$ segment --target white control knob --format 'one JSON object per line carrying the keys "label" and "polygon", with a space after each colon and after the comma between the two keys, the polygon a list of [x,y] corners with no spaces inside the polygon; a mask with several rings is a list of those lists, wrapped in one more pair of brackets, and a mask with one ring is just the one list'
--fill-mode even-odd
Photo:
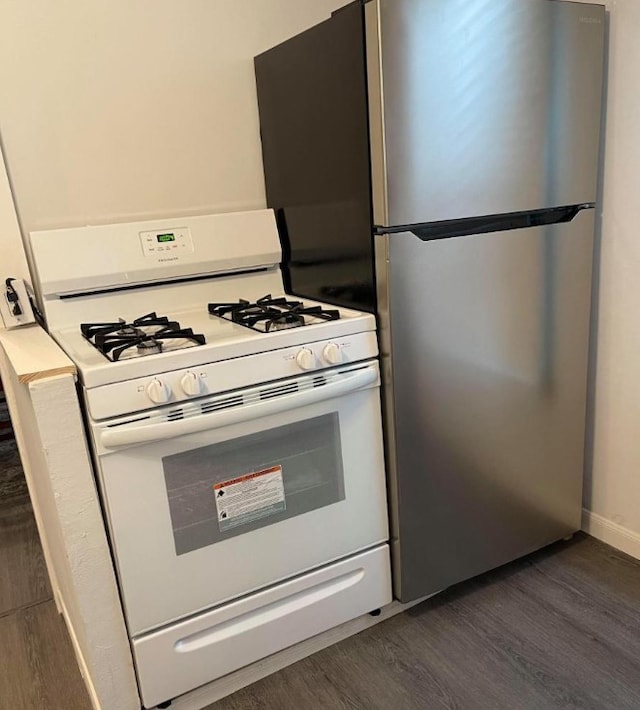
{"label": "white control knob", "polygon": [[328,343],[324,348],[322,352],[323,357],[326,362],[333,365],[336,365],[342,362],[343,358],[342,352],[339,346],[335,343]]}
{"label": "white control knob", "polygon": [[147,394],[151,401],[157,404],[162,404],[167,402],[171,395],[171,389],[165,382],[157,378],[153,379],[147,387]]}
{"label": "white control knob", "polygon": [[200,376],[193,372],[188,372],[180,379],[180,385],[184,393],[188,396],[196,396],[200,394],[202,390],[202,382]]}
{"label": "white control knob", "polygon": [[296,357],[296,362],[301,369],[305,370],[309,370],[314,368],[316,363],[316,359],[314,354],[309,348],[304,348],[297,352]]}

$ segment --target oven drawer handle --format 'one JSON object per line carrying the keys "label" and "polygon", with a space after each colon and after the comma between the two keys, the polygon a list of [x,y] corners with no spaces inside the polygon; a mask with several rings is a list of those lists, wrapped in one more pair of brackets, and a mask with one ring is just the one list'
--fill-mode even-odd
{"label": "oven drawer handle", "polygon": [[298,592],[288,597],[271,602],[262,607],[252,610],[181,639],[174,643],[174,649],[179,653],[196,652],[245,634],[249,634],[282,618],[323,602],[344,592],[362,582],[366,574],[365,569],[360,568]]}
{"label": "oven drawer handle", "polygon": [[344,395],[372,385],[378,381],[378,370],[376,366],[369,366],[330,384],[277,398],[191,418],[134,427],[102,430],[99,438],[103,447],[111,449],[156,441],[205,431],[273,415]]}

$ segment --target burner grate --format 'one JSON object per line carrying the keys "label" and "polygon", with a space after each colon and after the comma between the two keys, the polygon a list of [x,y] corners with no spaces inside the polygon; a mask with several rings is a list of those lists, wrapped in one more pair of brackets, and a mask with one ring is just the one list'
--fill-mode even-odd
{"label": "burner grate", "polygon": [[120,360],[123,355],[128,358],[160,353],[168,349],[174,350],[204,344],[206,339],[203,335],[194,333],[191,328],[182,328],[178,322],[152,312],[129,322],[122,319],[113,322],[101,323],[82,323],[80,327],[83,336],[106,357],[113,362]]}
{"label": "burner grate", "polygon": [[252,303],[242,299],[234,303],[210,303],[208,307],[209,313],[260,332],[268,332],[310,325],[318,321],[328,321],[337,320],[341,317],[337,309],[325,309],[320,306],[305,306],[304,302],[289,300],[283,297],[273,299],[271,295],[267,295]]}

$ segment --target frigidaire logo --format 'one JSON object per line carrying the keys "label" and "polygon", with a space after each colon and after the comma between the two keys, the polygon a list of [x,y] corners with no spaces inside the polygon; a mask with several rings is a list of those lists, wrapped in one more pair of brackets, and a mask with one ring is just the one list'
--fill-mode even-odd
{"label": "frigidaire logo", "polygon": [[167,262],[177,261],[178,259],[178,257],[174,257],[170,258],[160,258],[158,261],[162,263]]}
{"label": "frigidaire logo", "polygon": [[581,23],[590,24],[602,24],[602,23],[601,19],[593,17],[584,16],[580,16],[580,19],[579,17]]}

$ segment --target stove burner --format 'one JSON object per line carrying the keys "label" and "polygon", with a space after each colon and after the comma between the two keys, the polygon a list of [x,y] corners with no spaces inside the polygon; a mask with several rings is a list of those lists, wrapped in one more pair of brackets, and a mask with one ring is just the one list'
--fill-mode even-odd
{"label": "stove burner", "polygon": [[116,331],[117,336],[130,337],[141,337],[145,335],[145,331],[141,329],[130,324],[125,324],[120,330]]}
{"label": "stove burner", "polygon": [[114,362],[118,361],[124,353],[132,357],[143,356],[160,353],[166,350],[164,341],[177,341],[170,345],[170,349],[178,349],[195,345],[201,345],[205,343],[205,337],[200,334],[195,334],[191,328],[182,328],[178,322],[152,312],[129,323],[122,319],[115,322],[99,323],[81,323],[81,332],[105,357]]}
{"label": "stove burner", "polygon": [[209,313],[260,332],[268,332],[310,325],[319,320],[327,321],[340,319],[339,310],[325,309],[320,306],[305,306],[303,302],[288,300],[284,298],[273,298],[269,294],[252,303],[241,299],[236,303],[210,303],[208,307]]}
{"label": "stove burner", "polygon": [[146,351],[152,350],[156,352],[162,352],[163,348],[163,344],[158,340],[153,337],[146,337],[135,344],[138,350],[143,352],[143,354],[150,354]]}

